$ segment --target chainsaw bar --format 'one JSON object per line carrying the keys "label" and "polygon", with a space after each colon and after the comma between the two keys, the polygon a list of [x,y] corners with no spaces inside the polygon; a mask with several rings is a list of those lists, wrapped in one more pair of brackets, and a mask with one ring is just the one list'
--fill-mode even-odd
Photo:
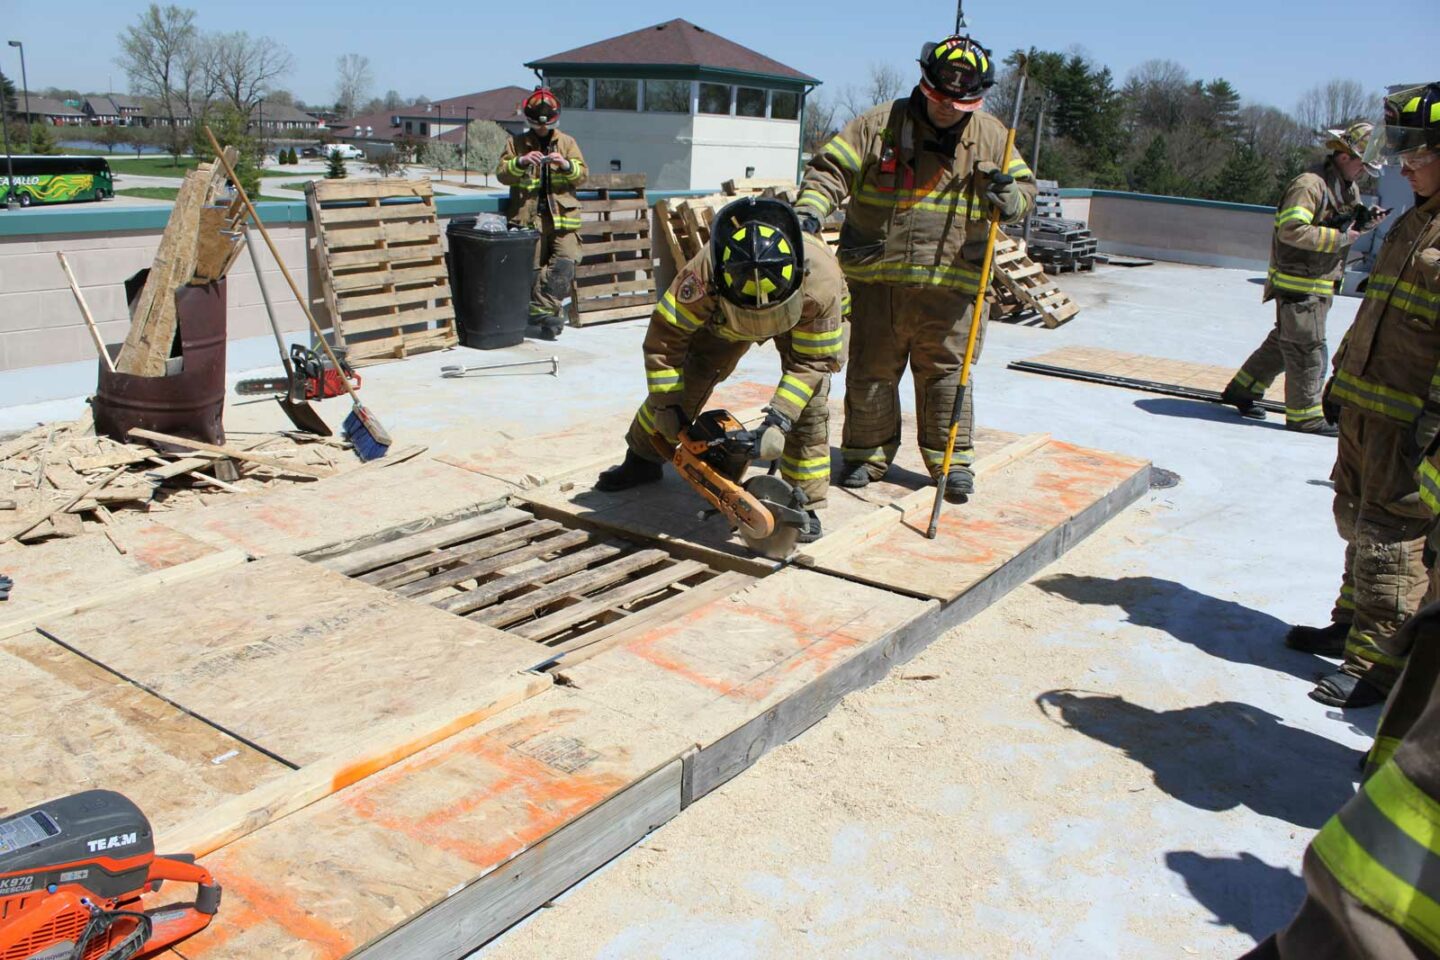
{"label": "chainsaw bar", "polygon": [[290,387],[290,381],[285,378],[258,378],[238,381],[235,387],[236,393],[240,395],[260,395],[280,393],[288,394]]}

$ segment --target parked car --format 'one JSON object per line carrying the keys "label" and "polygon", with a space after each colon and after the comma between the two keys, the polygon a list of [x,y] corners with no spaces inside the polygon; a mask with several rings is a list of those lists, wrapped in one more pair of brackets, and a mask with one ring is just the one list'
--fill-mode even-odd
{"label": "parked car", "polygon": [[365,155],[363,151],[353,145],[345,144],[334,144],[327,147],[327,154],[333,154],[338,153],[344,160],[353,160],[364,159]]}
{"label": "parked car", "polygon": [[302,149],[299,154],[300,158],[313,159],[319,159],[323,157],[322,148],[315,146],[307,146]]}

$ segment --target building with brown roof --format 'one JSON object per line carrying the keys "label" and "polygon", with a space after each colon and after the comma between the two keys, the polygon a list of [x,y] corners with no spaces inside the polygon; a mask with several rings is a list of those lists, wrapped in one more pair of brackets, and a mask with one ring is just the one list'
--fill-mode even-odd
{"label": "building with brown roof", "polygon": [[390,147],[398,142],[436,140],[453,143],[462,143],[466,121],[486,120],[498,123],[509,132],[515,132],[525,127],[518,106],[529,91],[519,85],[500,88],[342,119],[330,124],[329,128],[338,139],[365,149]]}
{"label": "building with brown roof", "polygon": [[541,73],[562,102],[561,126],[578,140],[593,171],[646,172],[650,186],[663,189],[699,189],[715,187],[730,177],[796,177],[800,162],[802,115],[806,93],[821,81],[683,19],[676,19],[526,63]]}

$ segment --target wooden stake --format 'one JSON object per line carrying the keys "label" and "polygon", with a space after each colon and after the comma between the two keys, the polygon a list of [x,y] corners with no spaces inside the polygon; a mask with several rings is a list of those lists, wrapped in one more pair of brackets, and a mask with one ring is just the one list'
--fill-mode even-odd
{"label": "wooden stake", "polygon": [[73,295],[80,309],[99,356],[109,372],[114,373],[115,367],[95,321],[63,251],[55,251],[67,279]]}
{"label": "wooden stake", "polygon": [[256,455],[231,446],[215,445],[139,428],[132,428],[129,432],[129,436],[171,444],[188,449],[255,463],[285,472],[321,479],[330,476],[329,472],[273,458]]}

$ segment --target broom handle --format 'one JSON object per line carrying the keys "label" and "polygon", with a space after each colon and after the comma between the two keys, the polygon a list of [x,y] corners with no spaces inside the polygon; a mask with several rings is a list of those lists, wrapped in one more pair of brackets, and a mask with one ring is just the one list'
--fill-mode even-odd
{"label": "broom handle", "polygon": [[[207,124],[204,130],[217,158],[224,168],[250,218],[257,228],[276,262],[323,349],[337,370],[344,369],[310,310],[296,282],[288,270],[276,247],[213,133]],[[340,382],[356,405],[361,405],[360,399],[347,378],[341,377]]]}
{"label": "broom handle", "polygon": [[[963,400],[968,387],[968,382],[982,317],[982,309],[986,309],[985,298],[990,284],[994,253],[999,231],[1000,211],[992,205],[989,218],[989,228],[980,277],[980,286],[972,308],[972,317],[962,364],[946,446],[926,534],[928,539],[935,539],[938,533],[938,525],[963,409]],[[1007,171],[1013,150],[1026,77],[1026,63],[1022,60],[1015,112],[1015,121],[1008,129],[1000,169],[1002,173]]]}

